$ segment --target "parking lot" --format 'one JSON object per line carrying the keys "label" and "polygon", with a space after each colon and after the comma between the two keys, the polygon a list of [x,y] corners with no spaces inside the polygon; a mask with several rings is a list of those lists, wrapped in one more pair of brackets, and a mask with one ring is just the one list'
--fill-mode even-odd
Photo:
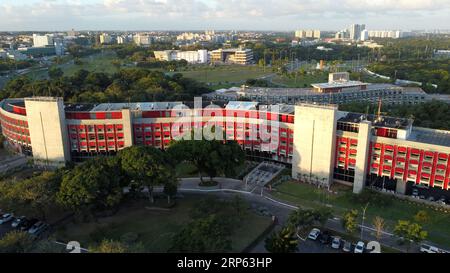
{"label": "parking lot", "polygon": [[309,239],[304,240],[306,241],[300,240],[298,251],[300,253],[345,253],[340,249],[334,249],[329,245],[324,245],[317,241],[313,241]]}

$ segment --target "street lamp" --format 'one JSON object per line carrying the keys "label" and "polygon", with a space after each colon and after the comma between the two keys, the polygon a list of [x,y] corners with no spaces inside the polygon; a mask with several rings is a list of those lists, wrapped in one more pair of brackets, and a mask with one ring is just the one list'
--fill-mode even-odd
{"label": "street lamp", "polygon": [[363,209],[362,223],[361,226],[361,240],[363,240],[363,235],[364,223],[366,210],[368,207],[369,203],[369,201]]}

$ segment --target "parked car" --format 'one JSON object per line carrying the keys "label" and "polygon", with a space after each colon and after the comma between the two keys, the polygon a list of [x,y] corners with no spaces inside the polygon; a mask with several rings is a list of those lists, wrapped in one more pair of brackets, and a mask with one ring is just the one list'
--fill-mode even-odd
{"label": "parked car", "polygon": [[46,229],[47,226],[48,225],[41,221],[39,221],[33,225],[28,231],[29,234],[38,236],[44,229]]}
{"label": "parked car", "polygon": [[11,226],[14,228],[16,228],[20,227],[20,226],[26,219],[26,217],[24,216],[22,216],[17,218],[12,222]]}
{"label": "parked car", "polygon": [[423,195],[421,195],[420,194],[419,199],[425,200],[427,198]]}
{"label": "parked car", "polygon": [[427,200],[431,202],[435,201],[434,197],[430,196],[430,198],[429,196]]}
{"label": "parked car", "polygon": [[341,238],[339,236],[335,236],[334,238],[333,236],[331,247],[334,249],[339,249],[341,246]]}
{"label": "parked car", "polygon": [[49,225],[44,223],[44,225],[43,225],[32,235],[37,236],[41,236],[41,234],[48,230],[49,226]]}
{"label": "parked car", "polygon": [[316,239],[320,236],[321,232],[318,228],[313,228],[310,232],[308,236],[309,239],[314,240],[318,240]]}
{"label": "parked car", "polygon": [[343,247],[343,251],[346,252],[351,252],[352,250],[352,243],[349,241],[345,241]]}
{"label": "parked car", "polygon": [[364,252],[365,244],[364,242],[360,241],[356,244],[356,245],[354,249],[354,253],[362,253]]}
{"label": "parked car", "polygon": [[437,204],[438,203],[442,205],[446,205],[446,200],[445,196],[441,196],[439,200],[437,200]]}
{"label": "parked car", "polygon": [[422,244],[420,248],[420,252],[425,253],[440,253],[440,249],[434,246],[429,245],[425,244]]}
{"label": "parked car", "polygon": [[325,231],[321,234],[319,241],[323,244],[329,244],[331,240],[331,236],[330,236],[329,232]]}
{"label": "parked car", "polygon": [[3,224],[13,220],[13,214],[9,213],[5,213],[7,214],[3,214],[0,218],[0,224]]}
{"label": "parked car", "polygon": [[25,231],[29,230],[32,226],[38,222],[40,221],[37,219],[32,219],[28,220],[28,219],[21,225],[20,229],[21,231]]}
{"label": "parked car", "polygon": [[419,190],[417,189],[413,189],[412,192],[412,196],[414,197],[418,197],[419,195]]}

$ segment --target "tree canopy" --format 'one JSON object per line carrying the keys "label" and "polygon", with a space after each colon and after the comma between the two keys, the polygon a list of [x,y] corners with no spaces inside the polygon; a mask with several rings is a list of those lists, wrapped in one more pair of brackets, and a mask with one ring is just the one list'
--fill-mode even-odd
{"label": "tree canopy", "polygon": [[146,101],[163,101],[192,100],[192,98],[211,91],[204,85],[192,79],[185,78],[180,74],[168,75],[162,72],[140,68],[128,68],[120,70],[118,73],[111,75],[101,72],[91,72],[81,69],[71,76],[63,76],[58,69],[52,68],[49,72],[52,79],[46,80],[39,80],[33,81],[29,78],[25,76],[15,78],[9,81],[0,93],[0,98],[17,98],[33,96],[55,96],[62,97],[67,101],[73,103],[78,102],[91,103],[114,102],[133,101],[131,102]]}

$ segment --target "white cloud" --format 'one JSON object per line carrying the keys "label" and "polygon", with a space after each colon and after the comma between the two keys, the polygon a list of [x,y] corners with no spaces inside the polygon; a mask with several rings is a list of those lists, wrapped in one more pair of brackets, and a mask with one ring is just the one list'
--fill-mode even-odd
{"label": "white cloud", "polygon": [[[27,4],[10,2],[4,4],[0,3],[0,17],[2,21],[0,28],[21,28],[26,29],[36,27],[55,29],[59,27],[66,28],[71,25],[76,27],[81,26],[88,28],[103,28],[113,25],[117,27],[124,25],[129,28],[138,25],[146,26],[145,22],[151,23],[150,27],[156,25],[161,29],[167,27],[183,29],[202,23],[206,25],[231,24],[238,22],[237,26],[250,29],[264,23],[269,26],[288,25],[289,20],[298,20],[299,22],[317,20],[318,24],[327,25],[339,28],[344,26],[336,26],[332,21],[355,20],[361,22],[374,17],[378,17],[380,22],[396,21],[400,18],[405,19],[405,25],[421,22],[420,18],[426,18],[431,21],[436,17],[441,18],[431,25],[441,24],[441,28],[449,28],[450,0],[444,0],[275,0],[108,0],[98,1],[76,0],[38,0]],[[329,22],[320,22],[324,20],[329,20]]]}

